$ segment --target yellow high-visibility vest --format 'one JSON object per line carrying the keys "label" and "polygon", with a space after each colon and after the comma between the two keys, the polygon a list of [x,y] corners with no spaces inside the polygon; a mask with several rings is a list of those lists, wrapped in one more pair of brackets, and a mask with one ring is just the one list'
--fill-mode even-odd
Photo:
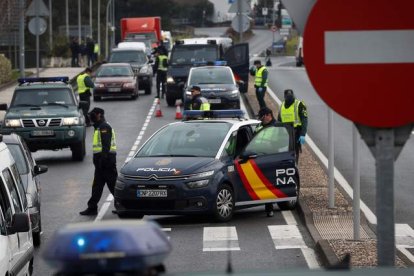
{"label": "yellow high-visibility vest", "polygon": [[158,66],[158,70],[163,71],[167,71],[167,67],[165,65],[168,58],[166,55],[159,55],[158,58],[159,61]]}
{"label": "yellow high-visibility vest", "polygon": [[[101,153],[102,151],[102,146],[100,130],[99,128],[97,129],[95,129],[93,137],[93,153]],[[110,150],[109,152],[112,153],[116,153],[116,141],[115,132],[113,128],[112,130],[112,134]]]}
{"label": "yellow high-visibility vest", "polygon": [[[202,97],[198,98],[201,100],[200,111],[209,111],[210,109],[210,104],[206,98]],[[191,103],[190,108],[191,111],[193,108]]]}
{"label": "yellow high-visibility vest", "polygon": [[94,48],[94,53],[97,54],[100,52],[100,48],[98,43],[95,43]]}
{"label": "yellow high-visibility vest", "polygon": [[294,103],[287,108],[285,108],[285,102],[282,103],[280,116],[283,123],[293,123],[294,127],[301,126],[302,124],[299,114],[299,104],[301,103],[299,100],[295,99]]}
{"label": "yellow high-visibility vest", "polygon": [[89,88],[85,85],[85,79],[88,75],[87,73],[83,73],[79,75],[77,79],[78,93],[79,94],[85,93]]}
{"label": "yellow high-visibility vest", "polygon": [[263,74],[264,70],[266,70],[266,68],[267,67],[263,66],[262,67],[257,70],[256,69],[255,80],[255,84],[257,87],[267,87],[268,79],[267,77],[265,84],[263,85],[265,86],[262,86]]}

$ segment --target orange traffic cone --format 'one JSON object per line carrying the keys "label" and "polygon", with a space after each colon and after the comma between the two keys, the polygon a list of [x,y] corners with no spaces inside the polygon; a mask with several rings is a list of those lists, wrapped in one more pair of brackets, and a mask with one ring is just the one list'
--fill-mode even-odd
{"label": "orange traffic cone", "polygon": [[180,104],[176,104],[176,112],[175,119],[182,119],[183,117],[182,113],[181,112]]}
{"label": "orange traffic cone", "polygon": [[161,117],[163,116],[162,113],[160,105],[160,100],[159,97],[157,103],[156,108],[155,117]]}

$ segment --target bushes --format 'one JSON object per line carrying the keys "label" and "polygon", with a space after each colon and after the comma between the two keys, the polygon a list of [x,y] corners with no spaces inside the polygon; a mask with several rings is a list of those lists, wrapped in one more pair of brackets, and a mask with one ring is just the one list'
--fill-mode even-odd
{"label": "bushes", "polygon": [[0,84],[6,83],[7,82],[11,80],[12,74],[12,69],[10,60],[9,60],[2,54],[0,54]]}

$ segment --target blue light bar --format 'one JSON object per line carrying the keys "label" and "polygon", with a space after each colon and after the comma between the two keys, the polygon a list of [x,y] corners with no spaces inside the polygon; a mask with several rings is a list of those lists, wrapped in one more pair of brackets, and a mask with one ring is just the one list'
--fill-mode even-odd
{"label": "blue light bar", "polygon": [[219,61],[215,61],[214,64],[216,66],[226,66],[227,65],[227,61],[223,60],[217,60]]}
{"label": "blue light bar", "polygon": [[172,247],[166,235],[156,223],[150,221],[140,220],[141,221],[133,220],[124,221],[114,220],[107,220],[95,223],[84,223],[70,224],[58,230],[48,243],[43,253],[44,259],[62,274],[71,274],[81,275],[95,273],[134,272],[144,271],[150,268],[160,266],[171,251]]}
{"label": "blue light bar", "polygon": [[236,110],[211,110],[207,111],[193,110],[185,110],[183,113],[185,120],[187,120],[201,118],[244,118],[244,113],[242,110],[238,110],[234,109]]}
{"label": "blue light bar", "polygon": [[69,77],[65,76],[61,76],[57,77],[48,77],[30,78],[19,78],[18,81],[20,85],[23,84],[27,83],[50,82],[61,82],[68,83],[69,81]]}

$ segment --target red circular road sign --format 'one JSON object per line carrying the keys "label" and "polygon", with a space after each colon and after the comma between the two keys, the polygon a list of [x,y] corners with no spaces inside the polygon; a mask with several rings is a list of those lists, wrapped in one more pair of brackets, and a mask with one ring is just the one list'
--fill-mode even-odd
{"label": "red circular road sign", "polygon": [[271,28],[272,33],[273,32],[276,32],[277,30],[277,26],[273,25]]}
{"label": "red circular road sign", "polygon": [[414,0],[399,0],[392,4],[387,0],[366,1],[356,0],[318,0],[314,6],[309,16],[304,33],[304,55],[306,59],[306,69],[312,84],[319,95],[333,110],[352,121],[371,127],[393,127],[400,126],[414,122],[414,22],[413,18]]}

